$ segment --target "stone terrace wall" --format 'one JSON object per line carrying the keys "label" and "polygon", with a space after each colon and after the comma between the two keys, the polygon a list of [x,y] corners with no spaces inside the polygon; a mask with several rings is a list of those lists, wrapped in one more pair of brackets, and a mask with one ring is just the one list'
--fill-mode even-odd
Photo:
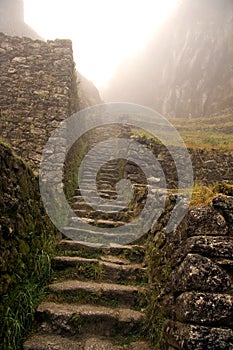
{"label": "stone terrace wall", "polygon": [[50,276],[50,266],[48,254],[52,251],[57,232],[46,213],[40,197],[38,182],[30,167],[12,152],[11,148],[0,140],[0,171],[1,175],[0,184],[0,272],[0,318],[1,322],[0,333],[0,349],[21,349],[20,344],[24,335],[25,331],[29,331],[32,323],[34,307],[37,299],[47,281]]}
{"label": "stone terrace wall", "polygon": [[38,166],[43,146],[53,131],[61,121],[67,118],[78,109],[77,93],[75,71],[75,67],[73,59],[72,44],[70,40],[58,40],[45,42],[38,40],[34,40],[27,38],[11,37],[0,33],[0,126],[1,136],[5,138],[10,142],[17,154],[21,156],[31,163],[35,170]]}
{"label": "stone terrace wall", "polygon": [[190,208],[184,220],[173,233],[167,234],[161,228],[166,222],[166,214],[163,218],[164,222],[159,223],[148,245],[148,258],[151,275],[150,316],[151,336],[157,345],[157,349],[172,350],[178,349],[193,350],[233,349],[233,343],[233,248],[233,196],[220,195],[212,200],[212,206]]}

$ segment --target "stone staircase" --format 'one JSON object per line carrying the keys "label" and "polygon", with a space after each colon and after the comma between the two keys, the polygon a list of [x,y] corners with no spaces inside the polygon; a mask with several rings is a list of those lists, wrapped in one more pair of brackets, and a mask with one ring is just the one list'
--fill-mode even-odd
{"label": "stone staircase", "polygon": [[36,312],[36,324],[34,332],[24,345],[24,350],[63,350],[67,349],[98,350],[115,350],[126,349],[133,350],[152,349],[148,342],[142,339],[144,320],[145,316],[144,311],[146,304],[146,291],[147,273],[146,268],[143,264],[144,252],[144,247],[139,245],[122,246],[118,245],[112,245],[108,248],[98,249],[84,246],[75,241],[63,240],[58,245],[58,249],[62,254],[53,258],[52,263],[54,274],[52,283],[48,288],[49,294],[39,306]]}
{"label": "stone staircase", "polygon": [[[88,164],[82,167],[82,175],[81,186],[77,188],[71,204],[73,212],[70,213],[70,219],[66,226],[63,228],[63,232],[71,239],[90,243],[97,246],[109,245],[109,243],[121,244],[125,244],[136,241],[140,238],[141,232],[134,232],[134,220],[142,210],[148,189],[145,177],[138,167],[131,167],[132,171],[125,170],[129,167],[125,159],[115,159],[106,161],[105,155],[94,152],[88,154]],[[121,179],[130,181],[133,194],[132,198],[125,199],[126,190],[122,194],[117,187]],[[130,223],[130,227],[120,233],[112,232],[111,228],[118,228]],[[76,224],[81,222],[88,224],[86,228]],[[96,143],[95,138],[91,142]],[[98,169],[97,174],[94,169]]]}
{"label": "stone staircase", "polygon": [[[111,228],[117,227],[131,221],[137,213],[138,208],[126,209],[122,206],[119,211],[111,211],[111,204],[102,206],[102,211],[96,210],[85,202],[79,188],[78,188],[73,199],[72,209],[76,215],[64,229],[68,237],[79,237],[75,240],[62,240],[57,246],[58,255],[52,259],[52,266],[54,271],[52,284],[48,286],[48,295],[38,308],[35,315],[36,321],[34,332],[24,344],[24,350],[112,350],[148,350],[152,349],[151,345],[143,338],[144,330],[147,284],[147,270],[144,264],[145,250],[143,244],[121,245],[118,241],[112,242]],[[122,160],[106,162],[103,166],[102,159],[93,158],[92,162],[102,166],[97,178],[97,186],[98,194],[104,199],[113,200],[117,197],[116,184],[122,176]],[[91,179],[92,165],[85,175],[84,191],[87,196],[93,192]],[[83,230],[73,226],[76,219],[89,224],[89,229]],[[104,228],[105,233],[101,237],[101,244],[98,243],[98,234],[90,226]],[[146,192],[146,185],[136,183],[134,174],[131,180],[135,182],[135,189]],[[87,247],[84,243],[88,236],[90,243]],[[138,238],[132,235],[132,242]]]}

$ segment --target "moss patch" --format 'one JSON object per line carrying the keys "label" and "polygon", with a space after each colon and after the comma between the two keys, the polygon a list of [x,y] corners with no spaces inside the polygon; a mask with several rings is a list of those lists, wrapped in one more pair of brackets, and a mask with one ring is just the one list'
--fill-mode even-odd
{"label": "moss patch", "polygon": [[56,233],[55,229],[45,212],[40,197],[38,180],[33,174],[29,166],[18,157],[16,157],[10,148],[4,142],[0,142],[0,167],[1,171],[0,194],[0,206],[1,210],[0,223],[0,258],[1,276],[0,295],[3,301],[0,308],[0,318],[3,322],[0,333],[0,340],[3,350],[19,349],[25,333],[29,330],[32,324],[34,309],[37,303],[40,298],[43,285],[47,282],[50,275],[50,255],[52,251]]}

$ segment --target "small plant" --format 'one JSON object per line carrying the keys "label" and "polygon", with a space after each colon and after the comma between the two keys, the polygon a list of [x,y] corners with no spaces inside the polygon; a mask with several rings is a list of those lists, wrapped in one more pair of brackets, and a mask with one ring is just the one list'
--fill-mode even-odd
{"label": "small plant", "polygon": [[76,332],[79,333],[81,332],[82,326],[83,324],[82,319],[80,315],[81,314],[75,314],[77,315],[73,315],[71,319],[70,319],[68,323],[72,326],[75,327]]}
{"label": "small plant", "polygon": [[210,204],[212,200],[220,191],[220,184],[218,183],[213,184],[215,185],[209,186],[205,186],[198,182],[196,182],[193,188],[193,191],[191,200],[190,205],[193,206],[201,206]]}
{"label": "small plant", "polygon": [[29,232],[27,240],[25,239],[20,247],[21,251],[18,256],[18,270],[15,266],[15,271],[11,277],[11,283],[5,294],[1,295],[2,303],[0,311],[2,320],[0,335],[2,350],[19,350],[24,338],[33,325],[34,313],[36,308],[45,295],[45,291],[44,287],[51,277],[51,267],[50,256],[53,255],[53,235],[49,236],[42,232],[40,238],[33,232]]}

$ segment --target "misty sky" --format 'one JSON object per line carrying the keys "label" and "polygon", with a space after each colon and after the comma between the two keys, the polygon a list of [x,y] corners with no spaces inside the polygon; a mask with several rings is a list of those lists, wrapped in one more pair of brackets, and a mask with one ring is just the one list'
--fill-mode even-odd
{"label": "misty sky", "polygon": [[178,0],[81,0],[24,0],[25,6],[25,21],[35,29],[44,39],[67,38],[72,39],[73,43],[75,60],[79,71],[89,79],[93,81],[99,88],[105,86],[114,73],[119,63],[126,57],[134,54],[146,45],[152,34],[161,23],[171,12]]}

